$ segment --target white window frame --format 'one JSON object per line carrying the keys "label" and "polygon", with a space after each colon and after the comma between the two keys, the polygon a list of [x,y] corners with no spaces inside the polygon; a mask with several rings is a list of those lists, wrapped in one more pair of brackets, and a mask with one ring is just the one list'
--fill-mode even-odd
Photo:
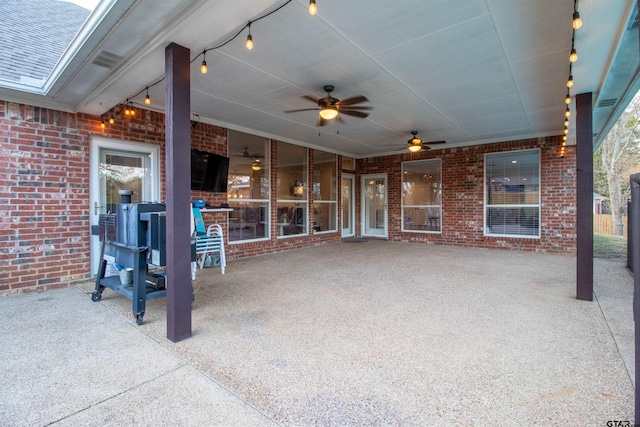
{"label": "white window frame", "polygon": [[[525,150],[517,150],[489,153],[485,153],[484,158],[484,169],[483,178],[484,182],[483,219],[483,228],[484,236],[489,237],[501,237],[525,239],[540,239],[541,233],[541,183],[542,179],[541,174],[541,153],[540,149],[527,149]],[[537,204],[487,204],[488,197],[487,170],[488,159],[493,155],[503,155],[509,153],[525,153],[528,152],[536,152],[538,161],[538,200]],[[487,225],[487,212],[489,208],[517,209],[520,208],[538,208],[538,220],[537,235],[527,234],[493,233],[488,232],[489,228]]]}

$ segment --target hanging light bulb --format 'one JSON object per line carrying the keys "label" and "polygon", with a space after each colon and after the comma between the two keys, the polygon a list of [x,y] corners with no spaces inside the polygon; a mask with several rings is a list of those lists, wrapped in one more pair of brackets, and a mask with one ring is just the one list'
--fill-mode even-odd
{"label": "hanging light bulb", "polygon": [[571,113],[571,112],[568,106],[567,105],[565,112],[565,117],[568,117],[566,118],[570,117]]}
{"label": "hanging light bulb", "polygon": [[128,115],[129,117],[130,113],[128,106],[128,101],[125,105],[125,107],[124,112],[127,117]]}
{"label": "hanging light bulb", "polygon": [[314,0],[310,0],[309,5],[309,11],[310,15],[315,16],[317,13],[317,8],[316,1]]}
{"label": "hanging light bulb", "polygon": [[249,22],[249,31],[246,42],[246,47],[248,50],[252,50],[254,45],[250,31],[250,26],[251,24]]}
{"label": "hanging light bulb", "polygon": [[572,100],[571,101],[571,97],[569,93],[567,93],[567,95],[565,99],[565,104],[569,105],[570,104]]}
{"label": "hanging light bulb", "polygon": [[110,122],[108,123],[113,125],[115,122],[115,120],[113,116],[111,116],[108,121]]}
{"label": "hanging light bulb", "polygon": [[568,135],[563,135],[562,139],[564,140],[562,141],[566,141],[568,137],[566,136]]}
{"label": "hanging light bulb", "polygon": [[106,126],[103,115],[101,118],[101,125],[100,125],[102,129],[105,129]]}
{"label": "hanging light bulb", "polygon": [[131,102],[129,104],[129,112],[130,116],[135,116],[135,109],[134,111],[133,106]]}
{"label": "hanging light bulb", "polygon": [[573,77],[574,76],[570,75],[567,81],[567,87],[569,88],[573,87],[574,82]]}
{"label": "hanging light bulb", "polygon": [[573,23],[572,25],[574,30],[577,30],[581,28],[583,23],[582,22],[579,12],[575,11],[573,14]]}
{"label": "hanging light bulb", "polygon": [[146,105],[150,105],[151,104],[151,100],[148,92],[148,86],[146,89],[146,96],[144,101]]}
{"label": "hanging light bulb", "polygon": [[564,129],[564,133],[566,136],[569,132],[568,128],[566,126]]}
{"label": "hanging light bulb", "polygon": [[567,127],[569,126],[569,119],[567,118],[565,118],[564,122],[564,126]]}
{"label": "hanging light bulb", "polygon": [[571,51],[570,55],[569,60],[571,63],[575,63],[577,61],[578,57],[577,53],[575,48],[572,48]]}
{"label": "hanging light bulb", "polygon": [[203,54],[203,60],[201,65],[200,70],[202,74],[206,74],[208,70],[206,60],[206,51],[204,51]]}

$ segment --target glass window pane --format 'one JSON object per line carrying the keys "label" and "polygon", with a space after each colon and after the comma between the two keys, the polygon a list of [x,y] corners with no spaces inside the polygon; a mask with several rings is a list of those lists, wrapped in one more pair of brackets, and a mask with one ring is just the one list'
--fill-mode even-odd
{"label": "glass window pane", "polygon": [[487,234],[508,235],[518,235],[537,236],[539,227],[539,207],[533,207],[511,208],[505,207],[487,207],[486,222]]}
{"label": "glass window pane", "polygon": [[286,143],[277,142],[277,213],[278,235],[283,236],[307,234],[307,225],[308,221],[307,202],[308,188],[307,177],[308,171],[307,148]]}
{"label": "glass window pane", "polygon": [[229,222],[228,237],[229,241],[233,241],[259,239],[268,237],[269,211],[269,205],[262,202],[249,202],[237,200],[229,200],[229,207],[234,210],[229,214]]}
{"label": "glass window pane", "polygon": [[540,195],[539,190],[540,176],[540,154],[538,149],[489,154],[485,158],[485,189],[486,193],[485,202],[485,235],[539,236]]}
{"label": "glass window pane", "polygon": [[230,159],[227,194],[229,207],[234,209],[229,216],[228,241],[233,242],[269,237],[269,205],[270,201],[269,188],[269,158],[268,154],[269,140],[265,138],[236,131],[229,130],[228,137],[229,145],[228,150]]}
{"label": "glass window pane", "polygon": [[314,203],[313,224],[314,231],[318,232],[329,231],[337,231],[337,203],[323,203],[317,202]]}
{"label": "glass window pane", "polygon": [[403,208],[403,231],[430,232],[441,232],[441,208],[442,202],[441,169],[441,161],[438,159],[403,163],[403,181],[402,186]]}

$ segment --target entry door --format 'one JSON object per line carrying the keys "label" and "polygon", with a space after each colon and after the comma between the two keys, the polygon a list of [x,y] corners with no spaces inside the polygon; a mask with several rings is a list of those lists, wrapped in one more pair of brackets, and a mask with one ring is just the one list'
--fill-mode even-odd
{"label": "entry door", "polygon": [[341,190],[342,194],[341,203],[341,209],[342,237],[351,237],[355,235],[355,196],[354,192],[355,186],[354,184],[355,180],[355,176],[351,174],[342,174],[342,186]]}
{"label": "entry door", "polygon": [[[106,213],[115,213],[116,206],[120,201],[119,190],[133,190],[132,199],[133,203],[144,201],[159,201],[159,173],[158,160],[159,150],[157,146],[101,139],[94,139],[91,144],[90,197],[91,225],[99,226],[99,215]],[[100,248],[98,236],[91,236],[91,275],[96,276],[100,260]]]}
{"label": "entry door", "polygon": [[374,237],[387,237],[387,174],[376,174],[374,175],[363,175],[361,183],[362,193],[362,199],[361,203],[362,209],[362,235]]}

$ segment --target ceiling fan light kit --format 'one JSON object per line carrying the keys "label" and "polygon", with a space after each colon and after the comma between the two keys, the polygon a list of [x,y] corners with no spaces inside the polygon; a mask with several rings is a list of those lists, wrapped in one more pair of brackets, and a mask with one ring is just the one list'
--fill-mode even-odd
{"label": "ceiling fan light kit", "polygon": [[319,119],[318,126],[323,126],[327,121],[335,119],[341,114],[361,118],[365,118],[370,114],[366,111],[372,110],[373,107],[356,105],[364,102],[368,102],[367,98],[361,95],[342,100],[332,97],[331,93],[334,89],[334,85],[326,85],[322,88],[328,93],[324,97],[317,99],[307,95],[301,97],[317,104],[316,108],[307,108],[283,111],[289,113],[305,111],[319,111]]}
{"label": "ceiling fan light kit", "polygon": [[434,141],[424,142],[419,138],[417,137],[418,131],[410,131],[413,137],[407,141],[407,148],[410,152],[414,153],[423,150],[428,150],[431,148],[427,145],[443,144],[447,141]]}
{"label": "ceiling fan light kit", "polygon": [[325,120],[331,120],[337,117],[338,113],[338,109],[328,107],[321,110],[320,109],[319,115]]}

